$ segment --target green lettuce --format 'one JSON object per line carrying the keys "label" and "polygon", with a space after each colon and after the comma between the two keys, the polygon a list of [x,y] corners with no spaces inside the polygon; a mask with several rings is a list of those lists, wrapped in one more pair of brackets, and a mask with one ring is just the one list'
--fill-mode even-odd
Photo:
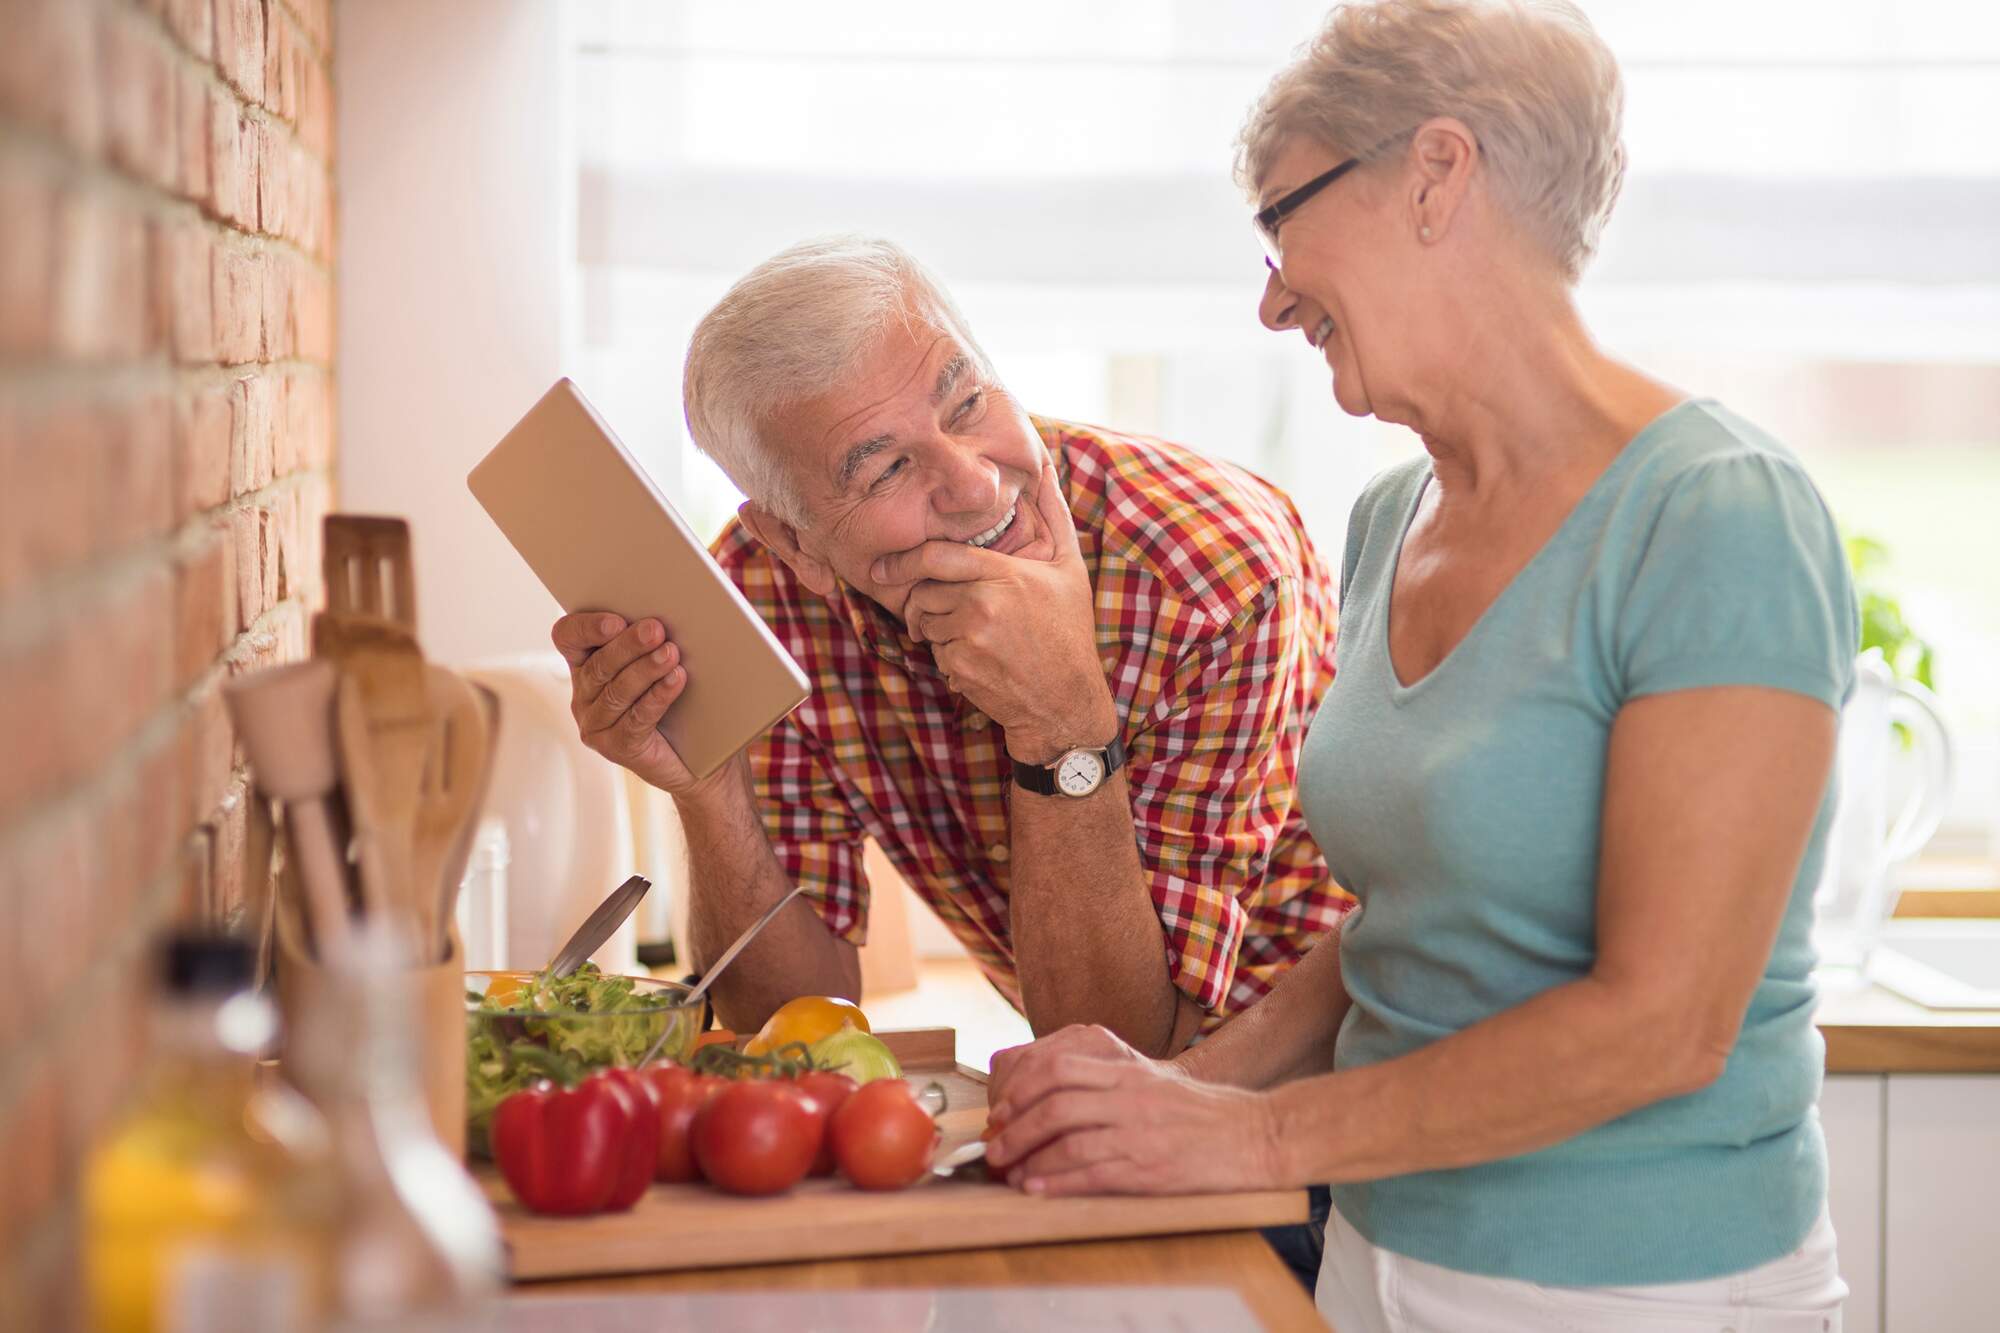
{"label": "green lettuce", "polygon": [[569,1086],[595,1068],[636,1065],[670,1027],[677,1029],[661,1047],[664,1057],[683,1057],[697,1032],[698,1016],[676,1008],[673,994],[640,992],[631,978],[605,975],[594,964],[586,963],[573,974],[558,979],[545,970],[502,1002],[468,992],[467,1083],[468,1141],[476,1153],[487,1154],[487,1134],[494,1111],[507,1096],[546,1078]]}

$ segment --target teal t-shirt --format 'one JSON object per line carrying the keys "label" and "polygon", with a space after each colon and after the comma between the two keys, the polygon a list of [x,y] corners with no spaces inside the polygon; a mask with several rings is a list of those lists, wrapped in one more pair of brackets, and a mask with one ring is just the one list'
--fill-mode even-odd
{"label": "teal t-shirt", "polygon": [[[1609,735],[1621,706],[1640,696],[1704,686],[1766,686],[1806,694],[1838,710],[1850,691],[1859,626],[1843,548],[1826,507],[1795,457],[1763,432],[1710,400],[1671,408],[1632,439],[1543,547],[1433,672],[1407,688],[1395,680],[1387,645],[1387,606],[1403,539],[1431,473],[1427,457],[1383,473],[1355,504],[1344,553],[1336,673],[1303,746],[1301,803],[1335,878],[1359,898],[1341,936],[1343,976],[1354,1003],[1338,1034],[1337,1069],[1394,1059],[1586,974],[1593,965],[1602,796]],[[1749,1269],[1796,1249],[1823,1205],[1826,1155],[1815,1108],[1823,1072],[1807,933],[1834,800],[1829,783],[1773,950],[1721,1079],[1698,1092],[1647,1106],[1546,1150],[1481,1165],[1333,1187],[1334,1206],[1375,1245],[1455,1270],[1561,1285],[1622,1285],[1696,1280]]]}

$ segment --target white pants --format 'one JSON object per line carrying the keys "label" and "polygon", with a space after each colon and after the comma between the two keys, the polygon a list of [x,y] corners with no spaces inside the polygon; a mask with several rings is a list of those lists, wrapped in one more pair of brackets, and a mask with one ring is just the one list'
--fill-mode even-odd
{"label": "white pants", "polygon": [[1839,1333],[1847,1287],[1838,1274],[1835,1235],[1825,1209],[1801,1246],[1792,1254],[1745,1272],[1706,1281],[1622,1287],[1565,1288],[1463,1273],[1376,1248],[1342,1218],[1336,1207],[1329,1216],[1316,1298],[1318,1309],[1337,1333],[1543,1333]]}

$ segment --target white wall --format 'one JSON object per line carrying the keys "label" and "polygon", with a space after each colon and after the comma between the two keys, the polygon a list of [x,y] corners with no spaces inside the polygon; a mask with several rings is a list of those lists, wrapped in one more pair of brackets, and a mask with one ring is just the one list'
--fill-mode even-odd
{"label": "white wall", "polygon": [[550,0],[348,0],[336,6],[335,65],[338,72],[338,504],[343,511],[406,515],[414,530],[421,637],[428,656],[446,662],[546,646],[555,605],[464,488],[464,474],[564,370],[562,360],[574,239],[566,5]]}

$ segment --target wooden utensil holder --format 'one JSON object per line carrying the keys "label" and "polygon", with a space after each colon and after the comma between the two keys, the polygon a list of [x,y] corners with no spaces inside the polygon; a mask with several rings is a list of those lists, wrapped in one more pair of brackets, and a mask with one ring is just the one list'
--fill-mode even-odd
{"label": "wooden utensil holder", "polygon": [[[440,962],[411,969],[420,1066],[420,1090],[439,1141],[460,1160],[466,1149],[466,1014],[463,952],[455,926],[450,933],[446,957]],[[314,1004],[347,1002],[338,995],[327,970],[309,953],[296,910],[300,889],[288,857],[281,888],[275,940],[277,997],[287,1033],[297,1030],[300,1017]]]}

